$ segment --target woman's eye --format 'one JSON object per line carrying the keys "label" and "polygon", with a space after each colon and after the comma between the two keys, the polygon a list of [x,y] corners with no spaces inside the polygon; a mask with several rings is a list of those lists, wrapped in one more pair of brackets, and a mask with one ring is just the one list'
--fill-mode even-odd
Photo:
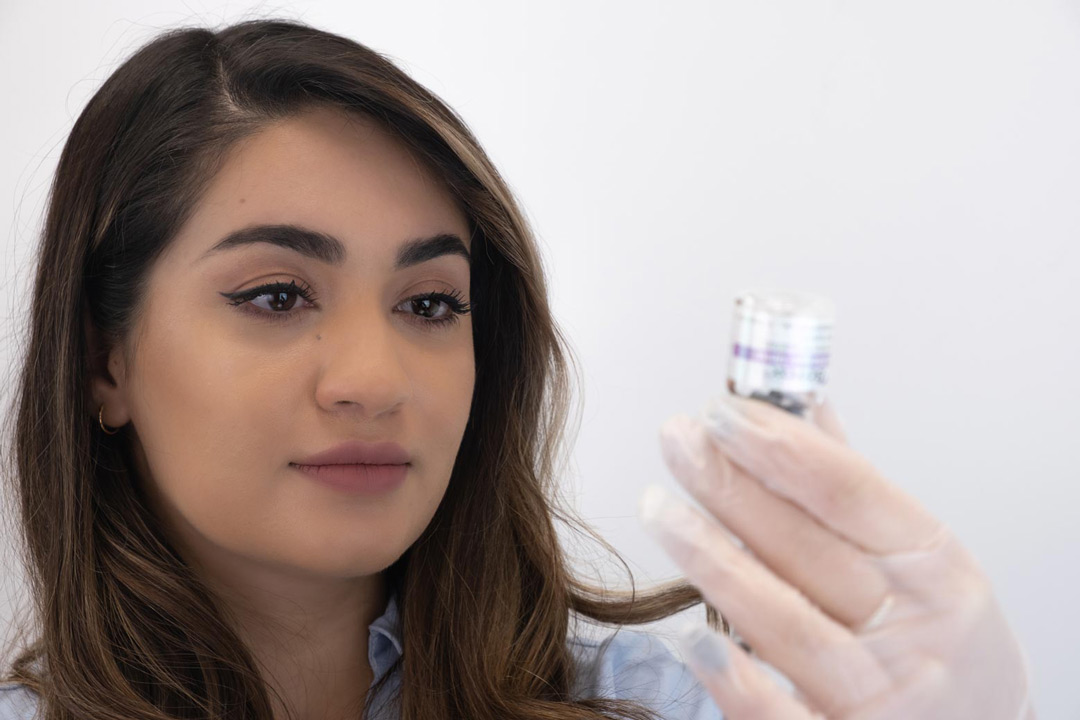
{"label": "woman's eye", "polygon": [[[427,326],[446,327],[458,321],[462,315],[469,314],[472,309],[470,304],[463,301],[456,292],[452,295],[441,293],[429,293],[412,297],[405,301],[402,305],[409,305],[421,313],[417,322]],[[439,305],[445,306],[446,311],[439,311]]]}
{"label": "woman's eye", "polygon": [[242,311],[273,321],[285,321],[295,316],[299,313],[293,310],[296,304],[296,296],[310,303],[316,299],[309,285],[297,285],[294,280],[289,283],[271,283],[236,293],[220,293],[230,300],[229,305],[236,306]]}
{"label": "woman's eye", "polygon": [[[294,281],[289,283],[272,283],[236,293],[220,293],[230,300],[229,304],[243,311],[274,322],[287,321],[300,313],[295,309],[297,296],[310,303],[316,298],[308,285],[298,286]],[[455,290],[452,294],[434,292],[410,297],[397,307],[409,307],[404,311],[420,325],[430,328],[448,327],[459,320],[461,315],[469,314],[473,307],[463,299]]]}

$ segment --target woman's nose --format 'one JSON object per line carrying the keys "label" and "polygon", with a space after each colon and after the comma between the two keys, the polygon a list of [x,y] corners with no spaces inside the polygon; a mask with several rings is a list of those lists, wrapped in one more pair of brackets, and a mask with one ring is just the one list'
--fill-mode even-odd
{"label": "woman's nose", "polygon": [[326,324],[320,329],[315,351],[321,360],[315,399],[327,410],[337,410],[342,402],[361,406],[366,415],[375,416],[397,407],[412,394],[412,382],[407,370],[407,340],[397,326],[395,316],[368,309]]}

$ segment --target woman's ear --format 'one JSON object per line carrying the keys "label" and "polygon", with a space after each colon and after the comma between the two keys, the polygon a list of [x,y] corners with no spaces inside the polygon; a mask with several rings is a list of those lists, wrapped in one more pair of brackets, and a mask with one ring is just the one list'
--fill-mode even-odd
{"label": "woman's ear", "polygon": [[126,397],[126,383],[127,371],[122,347],[116,343],[108,343],[93,322],[88,308],[84,302],[83,309],[83,321],[89,364],[89,389],[91,404],[96,416],[98,409],[104,406],[102,418],[109,427],[120,427],[130,420]]}

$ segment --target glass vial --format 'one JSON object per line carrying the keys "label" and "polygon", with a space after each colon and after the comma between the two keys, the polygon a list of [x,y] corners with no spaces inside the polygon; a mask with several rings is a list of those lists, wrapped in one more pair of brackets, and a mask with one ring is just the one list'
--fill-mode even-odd
{"label": "glass vial", "polygon": [[764,400],[805,419],[809,417],[814,407],[824,401],[835,318],[835,307],[832,301],[814,294],[787,290],[745,292],[736,297],[732,330],[732,353],[729,359],[727,387],[732,394]]}

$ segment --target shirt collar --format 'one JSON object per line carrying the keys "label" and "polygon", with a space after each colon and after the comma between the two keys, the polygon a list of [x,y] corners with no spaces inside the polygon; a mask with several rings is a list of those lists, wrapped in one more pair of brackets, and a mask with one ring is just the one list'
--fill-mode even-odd
{"label": "shirt collar", "polygon": [[389,596],[385,611],[369,625],[369,640],[368,657],[370,666],[374,674],[374,680],[377,681],[396,660],[401,656],[403,651],[401,634],[399,610],[396,593],[391,592]]}

